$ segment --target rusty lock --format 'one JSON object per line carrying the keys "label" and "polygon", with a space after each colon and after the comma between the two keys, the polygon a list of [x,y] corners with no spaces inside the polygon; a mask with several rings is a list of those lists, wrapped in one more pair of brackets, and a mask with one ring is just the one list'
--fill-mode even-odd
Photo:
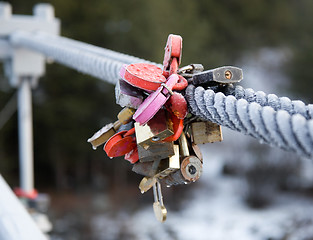
{"label": "rusty lock", "polygon": [[191,127],[193,142],[196,144],[200,144],[218,142],[223,140],[221,128],[221,126],[217,124],[213,123],[209,121],[202,121],[198,122],[195,122],[191,123]]}

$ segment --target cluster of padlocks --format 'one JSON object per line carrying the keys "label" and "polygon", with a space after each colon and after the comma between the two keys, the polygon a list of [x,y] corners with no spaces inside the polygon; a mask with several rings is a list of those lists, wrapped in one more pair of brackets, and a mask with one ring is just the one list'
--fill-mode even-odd
{"label": "cluster of padlocks", "polygon": [[188,112],[188,107],[184,95],[184,91],[188,84],[200,85],[214,88],[240,81],[242,77],[242,69],[228,66],[204,71],[202,64],[193,64],[180,68],[182,48],[182,38],[177,35],[170,34],[166,44],[163,65],[163,70],[154,64],[140,63],[132,64],[123,66],[120,72],[120,78],[115,87],[116,103],[123,107],[118,116],[118,120],[105,126],[97,132],[88,140],[94,148],[105,143],[104,150],[110,158],[122,156],[133,165],[132,171],[144,176],[139,185],[142,194],[153,187],[154,200],[153,209],[158,220],[162,222],[166,220],[167,211],[164,207],[160,181],[167,186],[186,184],[197,181],[201,175],[203,160],[198,144],[221,141],[222,135],[220,126],[214,123],[202,120]]}

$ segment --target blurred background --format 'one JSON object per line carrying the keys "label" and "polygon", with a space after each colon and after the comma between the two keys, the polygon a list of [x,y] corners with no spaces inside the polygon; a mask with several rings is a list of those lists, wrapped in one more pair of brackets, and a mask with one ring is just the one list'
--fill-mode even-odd
{"label": "blurred background", "polygon": [[[114,86],[80,73],[58,64],[49,64],[45,75],[33,91],[35,186],[39,192],[48,193],[52,199],[48,214],[53,226],[51,239],[100,239],[221,239],[308,240],[313,239],[313,171],[312,160],[302,159],[293,154],[262,145],[252,138],[223,128],[224,142],[200,146],[204,155],[204,172],[199,181],[189,185],[167,188],[163,190],[164,200],[169,213],[167,222],[161,224],[154,219],[152,207],[153,197],[151,191],[142,195],[137,187],[142,177],[131,171],[131,164],[121,158],[109,159],[100,147],[95,152],[86,140],[105,124],[115,121],[121,106],[115,105]],[[61,35],[70,38],[161,63],[167,38],[171,32],[183,36],[183,49],[182,66],[192,63],[202,63],[206,70],[225,65],[234,65],[243,69],[244,75],[243,86],[300,100],[308,103],[313,102],[313,76],[312,72],[313,54],[313,1],[279,0],[275,1],[263,0],[204,0],[192,1],[184,0],[132,1],[120,0],[116,1],[102,0],[54,0],[49,2],[55,7],[55,16],[61,20]],[[0,128],[0,172],[12,188],[19,185],[17,112]],[[0,111],[13,96],[17,90],[12,88],[2,72],[0,78]],[[27,0],[10,0],[14,14],[32,14],[32,8],[39,1]]]}

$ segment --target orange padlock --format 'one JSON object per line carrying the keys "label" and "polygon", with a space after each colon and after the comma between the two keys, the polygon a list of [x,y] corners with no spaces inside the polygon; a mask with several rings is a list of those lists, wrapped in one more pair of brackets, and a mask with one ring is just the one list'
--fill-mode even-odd
{"label": "orange padlock", "polygon": [[104,147],[104,151],[106,152],[109,157],[115,157],[122,156],[130,152],[137,147],[136,140],[134,136],[133,135],[135,132],[135,128],[130,129],[132,130],[126,131],[122,131],[117,133],[110,138],[106,143]]}

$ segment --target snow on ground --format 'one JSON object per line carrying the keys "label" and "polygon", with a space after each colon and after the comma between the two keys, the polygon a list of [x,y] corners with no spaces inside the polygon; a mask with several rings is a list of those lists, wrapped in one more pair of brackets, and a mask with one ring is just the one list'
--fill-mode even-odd
{"label": "snow on ground", "polygon": [[[159,223],[154,217],[152,206],[143,208],[133,214],[127,213],[120,213],[114,218],[105,214],[100,214],[94,217],[91,225],[94,233],[94,239],[129,239],[148,240],[152,239],[209,240],[237,239],[244,240],[305,240],[309,236],[313,237],[313,202],[311,198],[289,193],[273,193],[273,203],[264,209],[257,210],[249,208],[243,201],[246,185],[242,178],[221,175],[221,170],[225,156],[231,157],[234,151],[245,151],[248,141],[254,141],[251,137],[243,136],[228,130],[224,130],[224,136],[225,142],[217,145],[209,144],[201,147],[204,157],[204,170],[201,178],[191,191],[190,195],[186,198],[178,211],[168,210],[168,220],[164,223]],[[265,48],[256,53],[244,56],[237,66],[243,66],[245,80],[243,82],[245,87],[252,87],[256,90],[262,90],[268,93],[279,93],[278,88],[288,82],[286,78],[279,70],[290,54],[286,50]],[[306,162],[307,170],[305,174],[308,179],[313,179],[312,162]],[[166,206],[166,196],[164,198]],[[248,156],[243,154],[244,158]]]}
{"label": "snow on ground", "polygon": [[[205,163],[203,175],[189,196],[184,202],[180,210],[176,212],[168,208],[168,218],[165,223],[159,223],[154,217],[152,206],[146,207],[131,215],[124,213],[119,214],[116,219],[112,219],[112,216],[100,215],[96,216],[92,225],[94,226],[95,239],[121,239],[121,232],[128,234],[128,239],[148,240],[152,239],[209,240],[237,239],[244,240],[252,240],[283,239],[286,234],[291,231],[290,237],[295,234],[294,223],[295,219],[299,218],[312,220],[313,212],[313,203],[311,199],[290,194],[277,195],[273,204],[266,209],[258,210],[254,210],[247,207],[243,202],[242,198],[245,185],[239,178],[233,177],[226,177],[221,175],[222,159],[221,160],[222,153],[215,151],[213,146],[203,146],[202,149],[205,156],[210,156],[209,159],[205,159]],[[304,238],[287,238],[290,239],[306,239]]]}

